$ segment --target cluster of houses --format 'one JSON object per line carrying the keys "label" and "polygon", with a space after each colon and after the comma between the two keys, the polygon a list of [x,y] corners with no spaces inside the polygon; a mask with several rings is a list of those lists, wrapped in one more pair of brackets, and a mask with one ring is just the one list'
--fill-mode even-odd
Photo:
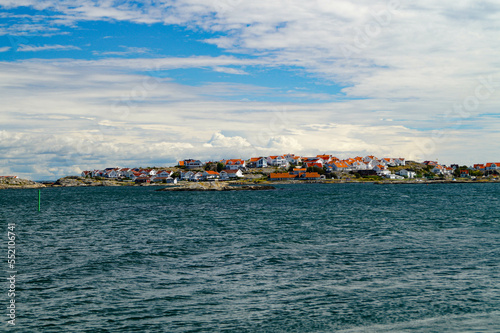
{"label": "cluster of houses", "polygon": [[[303,166],[307,167],[316,166],[321,168],[325,167],[334,171],[347,171],[381,169],[381,170],[390,166],[405,166],[405,158],[385,158],[379,159],[374,156],[358,157],[346,159],[340,159],[331,155],[318,155],[314,157],[300,157],[290,153],[285,155],[278,155],[263,157],[253,157],[246,161],[241,159],[235,159],[221,160],[220,162],[224,164],[226,169],[242,169],[271,167],[288,168],[292,165],[295,166]],[[186,159],[188,160],[179,161],[178,165],[190,169],[202,168],[204,164],[200,160]]]}
{"label": "cluster of houses", "polygon": [[483,164],[475,164],[470,168],[458,167],[460,166],[456,164],[452,164],[451,166],[440,165],[437,161],[424,161],[423,164],[427,165],[432,167],[431,172],[437,175],[442,175],[446,176],[449,175],[453,175],[457,169],[460,171],[460,177],[470,177],[472,171],[481,171],[483,174],[500,173],[500,162],[491,162]]}
{"label": "cluster of houses", "polygon": [[95,178],[97,177],[113,179],[129,179],[137,183],[149,183],[154,182],[173,183],[177,183],[177,178],[172,177],[174,171],[163,170],[134,168],[107,168],[103,170],[83,171],[81,174],[82,177],[86,177]]}
{"label": "cluster of houses", "polygon": [[221,180],[225,180],[236,179],[244,177],[241,169],[227,169],[220,172],[207,170],[203,171],[192,171],[180,172],[179,177],[173,177],[175,172],[167,170],[159,170],[152,168],[148,169],[136,168],[107,168],[103,170],[83,171],[81,174],[82,177],[87,177],[94,178],[98,177],[112,179],[128,179],[137,183],[171,183],[176,184],[179,180],[196,181]]}
{"label": "cluster of houses", "polygon": [[500,162],[489,162],[491,163],[479,164],[474,164],[473,167],[476,170],[484,172],[493,171],[500,171]]}
{"label": "cluster of houses", "polygon": [[[338,172],[354,172],[365,176],[376,175],[392,179],[415,178],[417,173],[411,169],[398,168],[398,172],[392,173],[388,167],[395,167],[406,166],[405,158],[378,158],[372,155],[345,159],[340,159],[334,156],[325,154],[312,157],[303,157],[290,154],[261,157],[253,157],[247,160],[241,159],[226,159],[218,161],[205,163],[199,160],[191,159],[186,159],[178,162],[178,167],[181,171],[174,176],[174,172],[169,170],[153,168],[146,169],[138,168],[107,168],[103,170],[83,171],[81,177],[96,177],[120,179],[128,179],[137,183],[177,183],[178,180],[193,181],[228,180],[244,178],[244,173],[259,168],[272,168],[283,169],[283,172],[271,172],[268,178],[272,180],[317,180],[323,178],[318,172],[307,172],[315,167],[323,170],[327,173]],[[452,175],[459,165],[453,165],[449,167],[442,165],[434,161],[425,161],[424,164],[432,167],[431,172],[437,175]],[[489,171],[500,171],[500,163],[486,163],[484,164],[476,164],[470,169],[460,169],[460,175],[467,178],[472,170]],[[207,167],[208,164],[214,164],[219,166],[217,172]]]}

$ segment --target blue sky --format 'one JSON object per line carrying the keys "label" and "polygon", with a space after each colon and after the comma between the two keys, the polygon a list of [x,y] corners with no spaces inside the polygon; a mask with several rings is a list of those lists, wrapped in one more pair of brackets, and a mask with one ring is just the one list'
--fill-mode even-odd
{"label": "blue sky", "polygon": [[500,148],[499,126],[500,86],[498,33],[500,29],[500,5],[492,1],[421,1],[417,4],[394,0],[374,3],[370,1],[273,1],[214,0],[112,1],[0,0],[0,174],[13,174],[32,179],[52,179],[90,169],[110,166],[173,165],[178,159],[196,157],[205,160],[286,153],[309,155],[328,153],[341,157],[372,154],[417,160],[436,159],[444,163],[470,164],[498,160]]}

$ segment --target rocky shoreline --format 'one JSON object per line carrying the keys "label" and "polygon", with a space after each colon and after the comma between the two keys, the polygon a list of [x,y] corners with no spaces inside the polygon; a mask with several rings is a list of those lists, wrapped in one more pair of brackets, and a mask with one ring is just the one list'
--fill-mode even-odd
{"label": "rocky shoreline", "polygon": [[16,178],[1,178],[0,181],[0,189],[25,189],[42,188],[47,187],[43,184],[39,183],[29,180]]}
{"label": "rocky shoreline", "polygon": [[276,188],[272,185],[293,184],[338,184],[355,183],[385,185],[410,184],[457,184],[500,183],[500,181],[490,180],[464,180],[460,179],[452,180],[416,180],[412,179],[404,180],[366,181],[353,179],[349,180],[336,180],[298,181],[294,180],[290,181],[254,181],[250,180],[246,181],[220,182],[181,182],[177,185],[160,183],[150,184],[137,184],[131,181],[105,180],[100,180],[75,176],[71,176],[61,178],[54,182],[36,182],[29,180],[17,178],[0,178],[0,189],[26,189],[56,187],[98,187],[102,186],[111,187],[150,186],[157,187],[162,186],[156,191],[227,191],[250,190],[270,190]]}
{"label": "rocky shoreline", "polygon": [[197,183],[191,183],[185,184],[178,186],[174,186],[155,190],[158,191],[244,191],[267,190],[272,190],[277,189],[273,186],[269,185],[231,185],[226,183],[210,182],[201,182]]}

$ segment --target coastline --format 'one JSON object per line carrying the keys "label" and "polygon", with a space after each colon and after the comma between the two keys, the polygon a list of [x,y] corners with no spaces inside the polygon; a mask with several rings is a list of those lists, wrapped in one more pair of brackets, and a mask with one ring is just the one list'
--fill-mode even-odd
{"label": "coastline", "polygon": [[251,190],[258,189],[258,187],[266,186],[290,184],[364,184],[387,185],[400,185],[409,184],[416,185],[420,184],[424,185],[435,184],[471,184],[500,183],[500,180],[480,179],[482,180],[464,180],[460,179],[452,180],[417,180],[413,179],[399,180],[385,180],[381,181],[353,179],[297,180],[281,180],[277,181],[267,180],[246,180],[226,181],[194,182],[182,181],[177,184],[154,183],[148,184],[138,184],[131,182],[127,182],[116,180],[97,180],[71,176],[69,177],[64,177],[52,183],[46,182],[42,183],[24,179],[15,179],[9,182],[4,182],[0,183],[0,190],[5,189],[31,189],[52,188],[75,187],[135,187],[139,186],[144,187],[164,187],[155,191],[182,191],[211,190],[215,191],[226,190],[239,190],[244,189]]}

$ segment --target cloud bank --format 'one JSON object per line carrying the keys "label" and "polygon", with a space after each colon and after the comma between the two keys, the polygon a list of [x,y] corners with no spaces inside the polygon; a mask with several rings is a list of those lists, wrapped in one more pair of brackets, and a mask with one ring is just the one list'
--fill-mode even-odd
{"label": "cloud bank", "polygon": [[[180,26],[205,33],[204,43],[216,46],[224,55],[159,56],[144,57],[150,49],[124,45],[121,50],[95,50],[99,58],[17,59],[0,62],[2,137],[3,160],[0,165],[0,173],[15,173],[27,176],[53,178],[74,170],[118,164],[132,166],[138,163],[171,164],[178,158],[193,157],[211,159],[291,152],[309,154],[329,152],[341,156],[372,154],[420,159],[438,158],[445,163],[457,162],[463,164],[482,162],[500,150],[498,128],[500,97],[499,45],[496,41],[500,30],[500,5],[492,1],[422,1],[415,3],[392,1],[374,3],[370,1],[242,1],[238,0],[206,1],[201,0],[144,2],[102,1],[4,1],[0,3],[7,12],[21,6],[53,11],[54,15],[25,15],[24,24],[0,25],[0,34],[16,36],[71,34],[80,22],[99,21]],[[298,87],[292,91],[281,91],[266,84],[265,80],[258,83],[242,83],[232,77],[256,77],[275,68],[332,86],[331,94]],[[168,71],[201,69],[224,76],[217,81],[202,80],[195,84],[178,82]],[[80,44],[18,43],[16,51],[83,50]],[[11,45],[0,48],[3,55],[12,52]],[[272,101],[278,95],[281,102]]]}

